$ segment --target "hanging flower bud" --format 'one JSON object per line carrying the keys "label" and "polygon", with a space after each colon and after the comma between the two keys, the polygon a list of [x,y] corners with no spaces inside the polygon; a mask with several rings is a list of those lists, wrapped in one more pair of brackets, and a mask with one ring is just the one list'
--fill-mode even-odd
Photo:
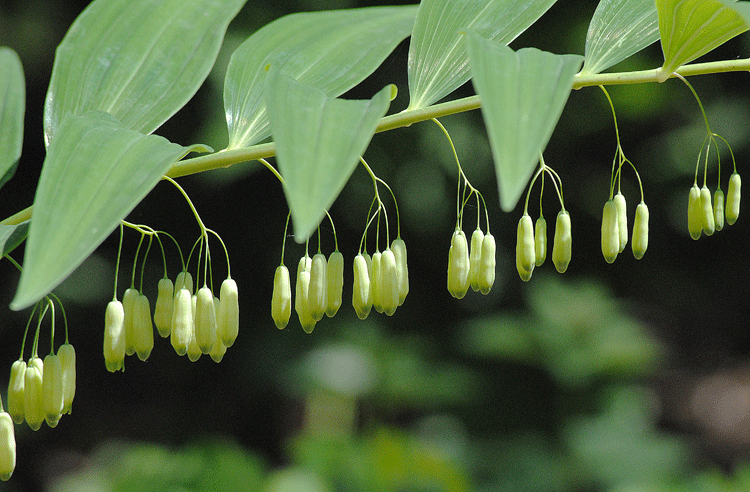
{"label": "hanging flower bud", "polygon": [[547,251],[547,226],[545,218],[540,215],[535,224],[535,231],[534,235],[535,245],[535,266],[539,267],[543,265],[546,259]]}
{"label": "hanging flower bud", "polygon": [[642,200],[637,207],[634,221],[632,241],[632,248],[635,259],[641,259],[644,255],[648,247],[649,217],[649,213],[647,205]]}
{"label": "hanging flower bud", "polygon": [[717,189],[714,193],[714,214],[715,230],[720,232],[723,228],[725,219],[724,208],[724,201],[725,199],[723,191],[721,189]]}
{"label": "hanging flower bud", "polygon": [[469,251],[469,262],[470,266],[469,275],[469,280],[471,288],[475,292],[479,291],[479,276],[481,252],[481,246],[484,238],[484,234],[478,227],[472,234]]}
{"label": "hanging flower bud", "polygon": [[311,317],[317,322],[321,320],[327,308],[328,299],[327,286],[328,277],[327,274],[327,261],[325,257],[322,253],[318,253],[313,256],[310,271],[310,285],[308,295],[308,303]]}
{"label": "hanging flower bud", "polygon": [[220,290],[220,301],[216,310],[217,324],[217,336],[225,348],[232,346],[238,336],[239,322],[238,288],[235,280],[228,278],[222,282]]}
{"label": "hanging flower bud", "polygon": [[43,403],[47,424],[52,428],[56,427],[62,414],[64,401],[62,375],[62,368],[58,355],[50,354],[44,358],[43,382],[42,387]]}
{"label": "hanging flower bud", "polygon": [[558,214],[556,221],[552,257],[553,264],[559,273],[564,273],[567,269],[572,257],[572,244],[571,221],[569,213],[565,210],[561,210]]}
{"label": "hanging flower bud", "polygon": [[174,349],[179,356],[184,356],[187,352],[194,329],[193,325],[192,296],[190,292],[187,288],[181,288],[176,293],[173,306],[173,313],[171,327],[170,341]]}
{"label": "hanging flower bud", "polygon": [[399,306],[402,305],[409,291],[409,284],[407,258],[407,252],[405,242],[399,237],[392,241],[391,247],[396,261],[399,287]]}
{"label": "hanging flower bud", "polygon": [[113,372],[120,370],[124,370],[125,344],[124,317],[124,309],[123,305],[120,301],[114,300],[108,303],[105,315],[105,326],[103,351],[107,370]]}
{"label": "hanging flower bud", "polygon": [[19,424],[23,423],[25,417],[24,402],[24,393],[26,362],[20,359],[12,364],[10,375],[8,391],[8,412],[15,423]]}
{"label": "hanging flower bud", "polygon": [[158,284],[158,293],[154,311],[154,322],[160,336],[164,338],[168,337],[171,332],[171,319],[173,310],[174,288],[172,281],[165,277],[160,280]]}
{"label": "hanging flower bud", "polygon": [[737,219],[739,215],[740,209],[741,181],[740,175],[735,171],[730,177],[727,195],[726,220],[728,224],[732,225]]}
{"label": "hanging flower bud", "polygon": [[136,300],[135,313],[133,324],[134,346],[140,360],[143,361],[147,360],[154,346],[153,324],[151,318],[150,304],[146,295],[140,294]]}
{"label": "hanging flower bud", "polygon": [[286,327],[290,319],[291,313],[291,290],[289,272],[287,267],[282,264],[277,267],[274,276],[274,280],[271,307],[272,318],[277,328],[282,329]]}
{"label": "hanging flower bud", "polygon": [[378,313],[383,313],[383,307],[380,289],[381,285],[381,262],[382,254],[380,251],[376,251],[373,255],[369,266],[368,267],[370,274],[370,284],[372,300],[372,305]]}
{"label": "hanging flower bud", "polygon": [[694,184],[690,190],[689,194],[688,211],[688,228],[692,239],[696,240],[700,238],[703,226],[701,196],[701,192],[696,183]]}
{"label": "hanging flower bud", "polygon": [[531,218],[528,214],[524,213],[519,222],[517,231],[516,262],[517,270],[520,276],[523,281],[529,281],[532,275],[536,260],[535,255],[534,225]]}
{"label": "hanging flower bud", "polygon": [[222,343],[221,339],[218,339],[212,348],[209,354],[212,360],[217,363],[220,363],[228,348]]}
{"label": "hanging flower bud", "polygon": [[191,274],[186,271],[181,271],[177,276],[175,281],[174,288],[175,293],[179,291],[180,289],[185,288],[193,295],[193,279]]}
{"label": "hanging flower bud", "polygon": [[72,403],[74,399],[76,388],[76,354],[73,346],[67,342],[61,345],[58,351],[62,372],[63,396],[63,408],[62,413],[71,413]]}
{"label": "hanging flower bud", "polygon": [[202,354],[208,354],[213,346],[217,339],[217,324],[213,293],[207,285],[205,285],[198,290],[196,303],[195,324],[195,337]]}
{"label": "hanging flower bud", "polygon": [[618,212],[615,201],[611,199],[606,202],[603,210],[603,214],[601,232],[601,242],[603,255],[607,263],[613,263],[619,252],[620,242],[619,235]]}
{"label": "hanging flower bud", "polygon": [[449,291],[454,298],[460,299],[464,297],[468,290],[469,286],[469,280],[470,262],[467,241],[464,232],[460,230],[456,230],[453,234],[449,251],[449,259],[447,281],[447,286]]}
{"label": "hanging flower bud", "polygon": [[701,216],[703,232],[708,236],[712,235],[715,230],[715,224],[712,203],[712,199],[710,191],[705,184],[701,189]]}
{"label": "hanging flower bud", "polygon": [[0,413],[0,480],[5,481],[9,480],[15,468],[16,462],[16,445],[13,422],[9,414],[4,411]]}
{"label": "hanging flower bud", "polygon": [[353,283],[352,304],[358,317],[363,320],[367,318],[372,307],[371,293],[371,284],[366,259],[361,253],[354,258],[353,267]]}
{"label": "hanging flower bud", "polygon": [[187,348],[187,357],[191,362],[195,362],[201,357],[202,353],[197,341],[195,334],[196,307],[197,303],[197,295],[191,295],[191,309],[193,322],[192,324],[190,336],[190,342]]}
{"label": "hanging flower bud", "polygon": [[125,339],[126,355],[130,356],[135,353],[135,345],[134,322],[136,314],[136,303],[139,293],[135,288],[128,288],[124,294],[122,303],[123,305],[125,316],[124,321]]}
{"label": "hanging flower bud", "polygon": [[336,249],[329,257],[326,270],[327,272],[327,291],[328,297],[327,301],[326,314],[329,317],[333,317],[338,311],[342,303],[343,282],[344,268],[344,259],[342,253]]}
{"label": "hanging flower bud", "polygon": [[619,247],[618,254],[624,251],[627,244],[628,238],[627,211],[627,207],[625,198],[619,190],[614,199],[615,204],[617,211],[617,221],[618,229]]}
{"label": "hanging flower bud", "polygon": [[298,267],[295,294],[295,311],[297,312],[300,323],[303,329],[307,334],[312,333],[316,323],[310,312],[308,296],[310,281],[310,272],[312,264],[312,259],[306,255],[300,261]]}
{"label": "hanging flower bud", "polygon": [[394,253],[390,248],[386,248],[381,257],[381,273],[380,278],[381,284],[379,288],[384,312],[387,316],[392,316],[399,305],[399,291],[397,267]]}
{"label": "hanging flower bud", "polygon": [[479,274],[478,277],[478,286],[481,293],[485,295],[489,293],[494,283],[495,278],[496,256],[496,244],[493,236],[488,232],[483,238],[481,248]]}
{"label": "hanging flower bud", "polygon": [[45,409],[43,395],[43,370],[39,368],[43,366],[43,362],[38,357],[34,357],[30,360],[25,373],[24,401],[25,411],[25,417],[29,427],[33,430],[38,430],[45,418]]}

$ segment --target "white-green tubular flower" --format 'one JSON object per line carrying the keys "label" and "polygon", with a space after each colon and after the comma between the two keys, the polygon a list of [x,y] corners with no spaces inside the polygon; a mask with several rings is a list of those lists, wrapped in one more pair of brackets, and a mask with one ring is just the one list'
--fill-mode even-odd
{"label": "white-green tubular flower", "polygon": [[470,286],[474,292],[479,291],[479,274],[482,243],[485,234],[477,227],[472,234],[470,243],[469,254],[469,264],[470,262],[469,278]]}
{"label": "white-green tubular flower", "polygon": [[558,273],[564,273],[567,269],[572,257],[572,240],[571,221],[569,213],[565,210],[562,210],[558,213],[556,221],[552,255],[552,260]]}
{"label": "white-green tubular flower", "polygon": [[519,221],[517,231],[516,258],[516,265],[520,278],[524,281],[529,281],[532,275],[536,263],[535,252],[534,225],[531,218],[528,214],[524,214]]}
{"label": "white-green tubular flower", "polygon": [[478,286],[481,293],[485,295],[489,293],[494,283],[495,278],[496,256],[496,243],[494,237],[488,232],[483,238],[481,247],[480,262],[478,281]]}
{"label": "white-green tubular flower", "polygon": [[399,287],[399,305],[402,305],[409,292],[409,283],[407,257],[407,249],[404,241],[400,237],[393,240],[391,246],[396,261]]}
{"label": "white-green tubular flower", "polygon": [[689,191],[689,197],[687,214],[688,224],[688,229],[692,239],[696,240],[700,238],[703,226],[701,191],[695,183]]}
{"label": "white-green tubular flower", "polygon": [[10,415],[6,412],[0,412],[0,480],[5,481],[10,479],[15,468],[16,462],[16,445],[13,421]]}
{"label": "white-green tubular flower", "polygon": [[353,267],[353,283],[352,304],[358,317],[363,320],[366,319],[370,312],[372,307],[370,274],[369,273],[366,258],[360,253],[354,258]]}
{"label": "white-green tubular flower", "polygon": [[310,272],[312,264],[311,258],[306,255],[300,261],[298,266],[295,293],[295,311],[297,312],[300,323],[303,329],[307,334],[312,333],[316,323],[310,312],[308,297],[310,282]]}
{"label": "white-green tubular flower", "polygon": [[618,229],[619,247],[618,254],[624,251],[628,240],[627,207],[624,195],[618,191],[614,198],[615,205],[617,210],[617,221]]}
{"label": "white-green tubular flower", "polygon": [[272,318],[277,328],[282,329],[286,327],[291,317],[291,305],[292,301],[290,279],[288,268],[284,265],[279,265],[276,269],[274,276],[274,280],[271,307]]}
{"label": "white-green tubular flower", "polygon": [[380,274],[380,282],[379,291],[384,313],[389,316],[393,315],[399,305],[399,289],[397,267],[394,253],[390,248],[386,248],[381,255]]}
{"label": "white-green tubular flower", "polygon": [[710,191],[705,184],[700,190],[701,196],[701,216],[703,232],[708,236],[712,235],[715,230],[715,224],[712,203],[712,199]]}
{"label": "white-green tubular flower", "polygon": [[449,257],[447,279],[447,286],[448,290],[454,298],[461,299],[466,295],[470,284],[469,280],[470,264],[469,254],[467,241],[464,232],[460,230],[455,230],[452,236],[449,252]]}
{"label": "white-green tubular flower", "polygon": [[9,381],[8,392],[8,412],[15,423],[20,424],[25,420],[24,400],[25,372],[28,364],[20,358],[12,364]]}
{"label": "white-green tubular flower", "polygon": [[368,267],[370,274],[370,285],[372,300],[372,304],[375,310],[379,313],[383,313],[383,307],[380,289],[381,285],[381,262],[382,254],[380,251],[376,251],[372,256],[370,263]]}
{"label": "white-green tubular flower", "polygon": [[43,405],[47,424],[53,428],[57,425],[62,414],[64,402],[62,375],[62,367],[58,356],[53,354],[48,354],[44,360],[43,381],[42,385]]}
{"label": "white-green tubular flower", "polygon": [[543,265],[546,259],[547,251],[547,228],[546,219],[540,215],[535,224],[535,231],[534,235],[535,245],[535,265],[538,267]]}
{"label": "white-green tubular flower", "polygon": [[208,354],[213,346],[217,339],[217,324],[215,307],[213,294],[210,288],[206,285],[198,290],[196,302],[195,327],[195,337],[202,354]]}
{"label": "white-green tubular flower", "polygon": [[62,371],[63,393],[64,402],[63,405],[63,413],[71,413],[72,404],[75,396],[76,386],[76,355],[74,347],[67,342],[58,348],[58,356],[60,360]]}
{"label": "white-green tubular flower", "polygon": [[38,430],[45,418],[45,411],[43,395],[43,370],[39,368],[43,366],[43,362],[37,356],[30,360],[25,372],[25,383],[24,394],[25,416],[27,423],[32,430]]}
{"label": "white-green tubular flower", "polygon": [[649,220],[649,213],[647,205],[642,200],[637,207],[635,217],[633,229],[632,246],[633,253],[635,258],[640,260],[644,255],[648,246]]}
{"label": "white-green tubular flower", "polygon": [[329,257],[327,264],[327,301],[326,314],[329,318],[335,316],[342,304],[344,265],[344,259],[342,253],[336,249]]}
{"label": "white-green tubular flower", "polygon": [[125,316],[124,321],[125,343],[126,355],[130,356],[135,353],[135,335],[134,331],[135,327],[136,307],[136,302],[140,293],[136,289],[131,287],[125,291],[122,302]]}
{"label": "white-green tubular flower", "polygon": [[103,351],[106,367],[108,371],[113,372],[120,370],[124,370],[125,344],[124,317],[124,308],[122,303],[116,299],[108,303],[105,315],[105,325]]}
{"label": "white-green tubular flower", "polygon": [[174,300],[170,339],[172,345],[176,353],[180,356],[186,355],[191,339],[194,330],[193,326],[194,324],[192,310],[192,293],[186,288],[182,288],[177,291]]}
{"label": "white-green tubular flower", "polygon": [[192,296],[193,294],[193,279],[191,274],[186,271],[181,271],[177,276],[174,285],[174,289],[175,293],[184,288],[188,290]]}
{"label": "white-green tubular flower", "polygon": [[310,271],[310,284],[308,294],[308,303],[311,317],[317,322],[321,320],[327,309],[328,300],[327,285],[328,281],[327,270],[327,261],[325,257],[322,253],[318,253],[313,256]]}
{"label": "white-green tubular flower", "polygon": [[217,337],[225,348],[232,346],[238,336],[239,324],[239,312],[238,289],[235,279],[227,278],[222,283],[220,290],[219,302],[216,310],[217,324]]}
{"label": "white-green tubular flower", "polygon": [[603,210],[601,233],[601,243],[603,256],[608,263],[613,263],[619,253],[620,242],[619,235],[618,212],[617,207],[614,201],[611,199],[605,203]]}
{"label": "white-green tubular flower", "polygon": [[731,225],[737,220],[740,212],[741,179],[738,173],[734,172],[730,177],[727,195],[726,218],[727,223]]}
{"label": "white-green tubular flower", "polygon": [[150,304],[146,295],[140,294],[136,300],[135,310],[135,314],[133,322],[133,327],[134,345],[136,353],[141,361],[147,360],[154,346],[154,341],[153,326],[151,316]]}
{"label": "white-green tubular flower", "polygon": [[154,312],[154,322],[160,336],[164,338],[168,337],[171,332],[171,319],[173,310],[174,288],[172,281],[168,278],[162,278],[158,284],[158,292]]}
{"label": "white-green tubular flower", "polygon": [[718,188],[714,193],[714,214],[715,230],[720,232],[723,228],[725,219],[724,204],[725,199],[723,191]]}

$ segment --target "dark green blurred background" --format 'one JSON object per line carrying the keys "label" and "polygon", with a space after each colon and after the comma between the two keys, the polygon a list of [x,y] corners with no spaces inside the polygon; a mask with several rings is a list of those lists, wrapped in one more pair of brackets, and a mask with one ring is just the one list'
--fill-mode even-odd
{"label": "dark green blurred background", "polygon": [[[750,373],[748,219],[743,210],[737,223],[709,238],[691,241],[686,226],[687,193],[705,129],[696,102],[681,82],[610,88],[619,119],[623,149],[640,171],[651,216],[649,250],[639,262],[627,251],[609,266],[600,252],[600,213],[607,196],[615,139],[610,109],[598,88],[573,92],[544,156],[562,178],[574,236],[573,259],[567,273],[558,275],[548,260],[525,285],[514,268],[515,229],[522,210],[500,213],[490,151],[479,111],[443,118],[469,179],[488,198],[492,231],[498,242],[497,281],[490,295],[453,300],[445,289],[448,246],[455,221],[456,172],[448,144],[434,124],[425,123],[375,136],[366,156],[372,168],[396,191],[409,258],[411,293],[392,318],[373,313],[365,322],[357,319],[351,306],[351,272],[345,275],[344,306],[335,318],[322,321],[311,336],[303,333],[295,319],[283,332],[275,328],[270,316],[271,281],[280,256],[287,206],[276,178],[253,162],[181,180],[208,226],[221,234],[228,247],[241,302],[240,337],[218,365],[205,356],[194,364],[176,355],[167,341],[159,338],[148,362],[127,358],[124,373],[108,374],[102,356],[103,319],[114,277],[117,237],[113,236],[56,291],[65,303],[72,342],[78,353],[78,388],[72,416],[65,416],[56,429],[17,426],[18,462],[14,476],[0,490],[27,491],[255,490],[274,491],[676,491],[747,490],[750,485]],[[24,151],[16,177],[0,191],[0,218],[31,205],[44,156],[41,115],[56,46],[86,1],[0,0],[0,43],[18,51],[27,77],[27,107]],[[249,2],[231,25],[216,67],[193,101],[156,132],[182,145],[200,142],[222,149],[227,141],[222,98],[223,73],[234,48],[259,27],[289,12],[375,5],[382,2],[345,0]],[[714,129],[731,143],[742,175],[748,162],[750,115],[747,74],[724,74],[692,78]],[[597,2],[561,0],[511,47],[533,46],[558,53],[583,53],[586,29]],[[128,219],[172,233],[187,250],[200,232],[183,199],[169,186],[160,183]],[[331,210],[348,267],[357,250],[372,194],[368,176],[359,168]],[[7,261],[0,263],[0,381],[6,381],[29,314],[7,309],[19,276]],[[372,77],[345,97],[368,98],[386,84],[396,83],[401,91],[391,110],[404,109],[408,99],[405,41]],[[626,70],[660,66],[658,43],[617,67]],[[747,57],[750,48],[746,33],[704,59]],[[145,289],[153,303],[161,268],[157,253],[151,252]],[[626,169],[623,184],[632,217],[639,198],[634,175]],[[127,279],[138,237],[126,234],[121,272]],[[304,248],[289,241],[286,263],[293,273]],[[548,188],[544,211],[549,223],[558,209]],[[323,250],[333,250],[330,227],[323,225]],[[173,277],[180,265],[175,250],[168,266]],[[712,168],[709,185],[715,190],[716,168]],[[470,83],[455,96],[472,94]],[[468,224],[473,223],[475,210],[467,209]],[[216,261],[217,279],[226,274]]]}

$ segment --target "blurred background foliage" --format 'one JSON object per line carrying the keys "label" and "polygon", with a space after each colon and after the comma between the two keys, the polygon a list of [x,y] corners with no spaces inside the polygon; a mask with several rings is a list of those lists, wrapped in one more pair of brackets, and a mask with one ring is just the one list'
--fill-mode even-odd
{"label": "blurred background foliage", "polygon": [[[65,303],[78,358],[78,390],[73,411],[54,429],[17,426],[18,464],[13,479],[0,489],[14,491],[372,491],[491,491],[612,492],[737,491],[750,489],[749,262],[747,217],[711,237],[692,242],[686,228],[686,199],[704,130],[701,115],[688,90],[675,80],[659,85],[612,87],[624,151],[640,171],[652,218],[648,254],[638,262],[626,251],[612,266],[602,260],[599,241],[601,209],[606,198],[615,140],[610,110],[597,88],[573,92],[546,152],[544,160],[561,174],[574,234],[573,261],[562,277],[547,263],[524,285],[514,269],[515,229],[521,212],[500,213],[489,147],[479,111],[443,118],[468,176],[489,202],[492,230],[498,242],[497,282],[490,295],[451,299],[445,286],[448,245],[455,222],[456,169],[448,145],[434,124],[425,123],[375,136],[366,157],[377,174],[393,186],[400,204],[402,233],[409,249],[411,293],[393,317],[357,319],[349,304],[307,336],[294,320],[283,332],[275,329],[269,313],[273,272],[278,263],[287,208],[279,184],[254,162],[181,180],[208,226],[220,233],[227,244],[241,297],[241,335],[219,365],[204,357],[192,364],[160,338],[148,362],[127,358],[125,373],[108,374],[101,353],[104,311],[114,277],[117,237],[113,236],[56,291]],[[1,191],[0,215],[6,217],[31,203],[44,156],[41,115],[55,48],[86,1],[1,0],[0,43],[20,52],[28,89],[24,152],[16,177]],[[375,0],[250,0],[231,26],[216,67],[194,100],[156,132],[180,144],[203,142],[219,149],[227,143],[222,100],[223,73],[234,48],[259,27],[288,12],[382,4]],[[722,74],[691,79],[703,101],[713,128],[732,144],[742,174],[747,159],[750,118],[747,74]],[[587,26],[596,1],[559,2],[511,47],[533,46],[558,53],[582,53]],[[199,233],[187,206],[174,189],[161,183],[129,218],[172,233],[186,249]],[[368,175],[358,169],[331,210],[347,265],[355,255],[372,194]],[[407,106],[406,63],[408,44],[403,43],[375,74],[345,97],[368,98],[389,82],[401,89],[392,110]],[[28,314],[2,308],[0,380],[17,356]],[[657,44],[614,68],[624,70],[659,67],[662,55]],[[7,307],[17,283],[17,272],[5,261],[0,266],[0,304]],[[703,58],[732,58],[750,53],[747,33]],[[161,262],[152,255],[146,273],[146,294],[155,297]],[[622,185],[632,213],[638,200],[637,181],[626,169]],[[121,272],[130,271],[138,237],[126,236]],[[303,247],[287,242],[287,265],[294,267]],[[558,210],[548,189],[544,202],[548,220]],[[334,245],[328,226],[323,226],[323,250],[330,253]],[[531,215],[538,215],[538,188],[532,193]],[[344,299],[351,295],[351,277],[347,272]],[[176,273],[179,261],[175,253],[168,267]],[[472,94],[468,84],[456,96]],[[708,175],[715,189],[716,167]]]}

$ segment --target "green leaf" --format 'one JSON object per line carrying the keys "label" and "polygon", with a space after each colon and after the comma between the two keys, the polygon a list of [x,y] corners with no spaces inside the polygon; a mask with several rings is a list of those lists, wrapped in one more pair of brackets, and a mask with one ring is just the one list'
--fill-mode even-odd
{"label": "green leaf", "polygon": [[474,86],[482,101],[482,114],[487,128],[495,162],[501,207],[506,212],[513,210],[540,158],[540,154],[546,145],[559,118],[571,90],[574,76],[581,64],[582,57],[577,55],[557,55],[532,48],[523,49],[516,52],[500,44],[483,38],[471,31],[468,37],[468,48]]}
{"label": "green leaf", "polygon": [[416,13],[416,6],[382,7],[294,14],[283,17],[262,28],[245,41],[232,56],[227,70],[224,92],[224,99],[229,136],[229,149],[247,147],[269,136],[270,132],[264,92],[264,83],[267,67],[272,59],[281,66],[281,72],[303,83],[319,89],[333,97],[340,95],[360,82],[374,71],[392,51],[411,31]]}
{"label": "green leaf", "polygon": [[[748,22],[731,6],[735,2],[723,2],[716,0],[656,0],[659,17],[659,27],[665,61],[661,68],[658,80],[662,82],[667,79],[681,66],[705,54],[748,29]],[[748,5],[744,2],[736,6],[741,7]]]}
{"label": "green leaf", "polygon": [[228,24],[246,0],[96,0],[87,7],[72,25],[58,48],[44,110],[45,141],[48,146],[67,114],[80,115],[92,110],[108,112],[120,120],[126,128],[150,134],[182,107],[192,97],[208,75],[215,61]]}
{"label": "green leaf", "polygon": [[25,108],[25,84],[22,66],[18,56],[11,48],[0,47],[0,188],[4,185],[14,174],[22,150]]}
{"label": "green leaf", "polygon": [[80,116],[68,116],[58,129],[57,136],[48,149],[36,194],[34,209],[24,256],[24,268],[11,308],[18,310],[33,304],[61,282],[116,228],[119,223],[145,196],[175,162],[191,151],[205,149],[200,146],[182,147],[156,135],[145,135],[126,128],[111,115],[101,112],[93,112]]}
{"label": "green leaf", "polygon": [[423,0],[420,4],[413,30],[408,59],[408,76],[410,95],[409,109],[426,107],[441,99],[469,80],[470,72],[465,43],[465,33],[470,29],[484,37],[503,44],[508,44],[531,25],[554,4],[555,0],[510,1],[506,0]]}
{"label": "green leaf", "polygon": [[585,45],[585,62],[581,73],[590,74],[596,74],[616,64],[653,43],[659,38],[658,15],[654,0],[601,0],[590,22]]}
{"label": "green leaf", "polygon": [[20,245],[27,236],[30,221],[27,220],[15,225],[4,225],[0,224],[0,257],[10,253],[18,246]]}
{"label": "green leaf", "polygon": [[277,154],[279,170],[284,179],[284,189],[292,216],[296,241],[303,242],[311,235],[348,180],[369,143],[380,119],[387,111],[396,86],[387,86],[370,100],[361,101],[336,99],[327,95],[322,90],[302,84],[283,74],[273,64],[266,80],[266,97]]}

